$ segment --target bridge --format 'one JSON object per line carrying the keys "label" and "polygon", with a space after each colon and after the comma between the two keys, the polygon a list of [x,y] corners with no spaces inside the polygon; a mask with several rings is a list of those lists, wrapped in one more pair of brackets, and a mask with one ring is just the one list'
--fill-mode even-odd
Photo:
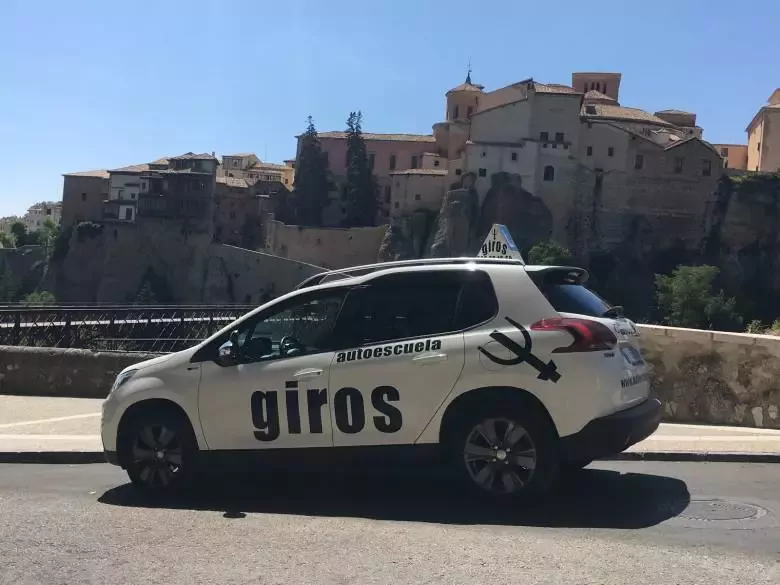
{"label": "bridge", "polygon": [[42,305],[28,306],[8,305],[0,306],[0,345],[19,346],[72,348],[119,351],[172,352],[187,348],[202,340],[255,307],[250,305],[119,305],[81,304],[77,305]]}

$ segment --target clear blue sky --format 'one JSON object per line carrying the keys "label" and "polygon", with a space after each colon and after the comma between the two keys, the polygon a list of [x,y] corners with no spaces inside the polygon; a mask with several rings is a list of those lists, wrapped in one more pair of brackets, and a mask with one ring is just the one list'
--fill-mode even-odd
{"label": "clear blue sky", "polygon": [[254,152],[262,159],[278,162],[295,154],[295,138],[311,113],[319,130],[342,129],[350,109],[363,109],[365,131],[428,133],[443,116],[445,91],[463,81],[469,59],[473,65],[473,80],[491,89],[531,76],[541,81],[569,83],[571,71],[621,71],[621,104],[651,110],[675,108],[696,112],[706,140],[714,142],[745,142],[744,127],[780,81],[775,31],[780,18],[780,1],[766,0],[731,4],[728,9],[710,0],[591,2],[560,0],[556,2],[509,1],[357,0],[254,1],[4,0],[0,20],[0,216],[23,213],[32,202],[61,198],[62,173],[127,165],[187,151]]}

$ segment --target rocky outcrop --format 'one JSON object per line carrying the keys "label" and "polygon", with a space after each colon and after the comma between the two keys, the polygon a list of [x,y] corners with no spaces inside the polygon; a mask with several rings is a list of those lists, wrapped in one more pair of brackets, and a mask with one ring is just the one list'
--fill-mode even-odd
{"label": "rocky outcrop", "polygon": [[502,172],[494,174],[491,178],[491,186],[486,194],[480,210],[477,232],[477,238],[480,243],[487,235],[493,224],[497,223],[506,225],[520,249],[526,250],[539,241],[545,241],[550,238],[553,226],[552,214],[541,198],[536,196],[522,188],[519,175]]}
{"label": "rocky outcrop", "polygon": [[433,215],[425,211],[419,211],[397,218],[388,226],[378,252],[378,261],[383,262],[419,258],[426,255],[426,246],[433,221]]}
{"label": "rocky outcrop", "polygon": [[477,224],[477,205],[478,197],[475,188],[454,188],[445,194],[440,211],[436,219],[428,255],[432,257],[452,257],[470,255],[479,246],[475,241],[475,228]]}
{"label": "rocky outcrop", "polygon": [[208,232],[192,231],[172,220],[146,220],[133,224],[90,224],[89,228],[76,228],[61,254],[49,264],[45,281],[46,289],[52,291],[59,302],[133,303],[143,289],[158,303],[258,303],[288,291],[308,276],[323,270],[319,267],[274,256],[212,242]]}

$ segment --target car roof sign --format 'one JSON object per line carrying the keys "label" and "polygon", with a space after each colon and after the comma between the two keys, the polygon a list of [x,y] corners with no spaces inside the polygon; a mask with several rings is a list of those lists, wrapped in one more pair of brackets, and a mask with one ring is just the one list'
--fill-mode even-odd
{"label": "car roof sign", "polygon": [[502,224],[493,224],[488,234],[477,255],[480,258],[492,258],[515,259],[525,264],[520,252],[511,235],[507,227]]}

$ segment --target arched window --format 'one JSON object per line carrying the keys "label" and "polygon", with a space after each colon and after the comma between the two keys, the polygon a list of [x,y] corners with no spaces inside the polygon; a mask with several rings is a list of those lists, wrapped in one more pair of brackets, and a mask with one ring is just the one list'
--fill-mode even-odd
{"label": "arched window", "polygon": [[544,181],[554,181],[554,177],[555,173],[554,167],[550,165],[544,167],[544,171],[543,178]]}
{"label": "arched window", "polygon": [[607,94],[607,84],[606,81],[603,87],[602,93]]}
{"label": "arched window", "polygon": [[599,81],[596,85],[596,89],[597,91],[601,91],[601,85]]}

